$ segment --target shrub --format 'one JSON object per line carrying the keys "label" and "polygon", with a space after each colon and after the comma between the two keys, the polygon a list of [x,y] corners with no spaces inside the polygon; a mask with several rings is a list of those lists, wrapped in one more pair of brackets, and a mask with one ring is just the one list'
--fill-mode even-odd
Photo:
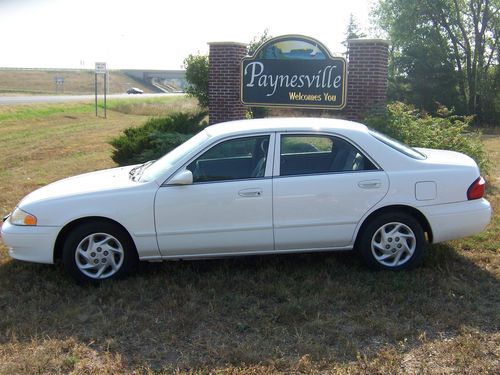
{"label": "shrub", "polygon": [[118,165],[126,165],[142,163],[148,160],[157,159],[182,143],[204,128],[205,123],[199,124],[206,115],[204,112],[198,112],[193,114],[185,113],[177,113],[164,117],[157,117],[148,119],[142,126],[128,128],[124,130],[123,134],[111,140],[110,143],[113,147],[112,158]]}
{"label": "shrub", "polygon": [[140,155],[142,162],[149,160],[155,160],[159,158],[172,150],[192,137],[195,134],[170,133],[164,133],[159,131],[155,131],[150,135],[151,145],[152,147],[144,150]]}
{"label": "shrub", "polygon": [[470,129],[469,124],[473,117],[460,117],[451,115],[447,109],[443,107],[437,112],[444,117],[434,117],[418,111],[413,107],[399,102],[395,102],[387,105],[387,112],[383,115],[368,117],[366,123],[370,126],[413,147],[431,148],[458,151],[468,155],[474,159],[481,169],[482,173],[487,174],[489,169],[489,161],[481,139],[481,133]]}
{"label": "shrub", "polygon": [[209,102],[208,85],[209,57],[204,55],[189,55],[184,61],[184,67],[186,71],[186,79],[189,84],[186,91],[189,95],[198,99],[199,105],[203,108],[208,107]]}

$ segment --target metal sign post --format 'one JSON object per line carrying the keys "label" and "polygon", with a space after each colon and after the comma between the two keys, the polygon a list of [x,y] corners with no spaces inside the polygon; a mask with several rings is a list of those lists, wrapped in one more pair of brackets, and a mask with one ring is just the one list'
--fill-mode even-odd
{"label": "metal sign post", "polygon": [[95,108],[96,118],[98,115],[98,101],[97,84],[97,73],[95,73]]}
{"label": "metal sign post", "polygon": [[107,87],[107,73],[105,73],[104,78],[104,117],[107,118],[106,111],[106,105]]}
{"label": "metal sign post", "polygon": [[96,62],[95,65],[95,106],[96,116],[98,116],[98,111],[97,100],[98,96],[97,81],[98,74],[103,74],[104,76],[104,118],[107,118],[106,109],[107,84],[107,70],[106,63],[104,62]]}
{"label": "metal sign post", "polygon": [[64,77],[62,76],[55,76],[54,79],[55,87],[55,91],[57,93],[55,94],[64,92]]}

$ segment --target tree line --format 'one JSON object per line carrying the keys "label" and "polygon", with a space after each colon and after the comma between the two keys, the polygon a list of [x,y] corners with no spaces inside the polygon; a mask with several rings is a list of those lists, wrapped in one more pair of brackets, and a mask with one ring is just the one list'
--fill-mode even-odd
{"label": "tree line", "polygon": [[417,1],[397,0],[380,0],[374,9],[373,13],[376,26],[386,32],[391,44],[389,74],[389,98],[410,103],[433,114],[438,113],[443,105],[462,115],[473,115],[476,123],[493,126],[497,125],[500,113],[500,62],[499,45],[497,37],[500,30],[499,9],[500,0],[421,0]]}

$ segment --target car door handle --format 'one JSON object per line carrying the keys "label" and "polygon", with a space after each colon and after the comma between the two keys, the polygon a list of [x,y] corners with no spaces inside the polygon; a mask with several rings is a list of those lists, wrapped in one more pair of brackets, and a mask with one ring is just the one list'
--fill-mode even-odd
{"label": "car door handle", "polygon": [[249,189],[244,189],[239,191],[238,194],[239,196],[244,197],[258,197],[262,195],[263,194],[263,190],[261,189],[251,188]]}
{"label": "car door handle", "polygon": [[369,189],[379,188],[381,185],[381,181],[379,180],[364,180],[366,181],[362,181],[358,182],[358,185],[360,188]]}

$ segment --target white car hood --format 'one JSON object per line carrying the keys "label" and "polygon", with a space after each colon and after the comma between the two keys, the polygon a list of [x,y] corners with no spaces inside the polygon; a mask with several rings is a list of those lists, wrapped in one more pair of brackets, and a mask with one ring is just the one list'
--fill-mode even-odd
{"label": "white car hood", "polygon": [[113,190],[136,186],[140,182],[135,182],[129,179],[129,172],[133,166],[116,168],[98,171],[75,176],[60,180],[36,190],[26,196],[19,204],[20,208],[31,203],[54,199],[86,194]]}

